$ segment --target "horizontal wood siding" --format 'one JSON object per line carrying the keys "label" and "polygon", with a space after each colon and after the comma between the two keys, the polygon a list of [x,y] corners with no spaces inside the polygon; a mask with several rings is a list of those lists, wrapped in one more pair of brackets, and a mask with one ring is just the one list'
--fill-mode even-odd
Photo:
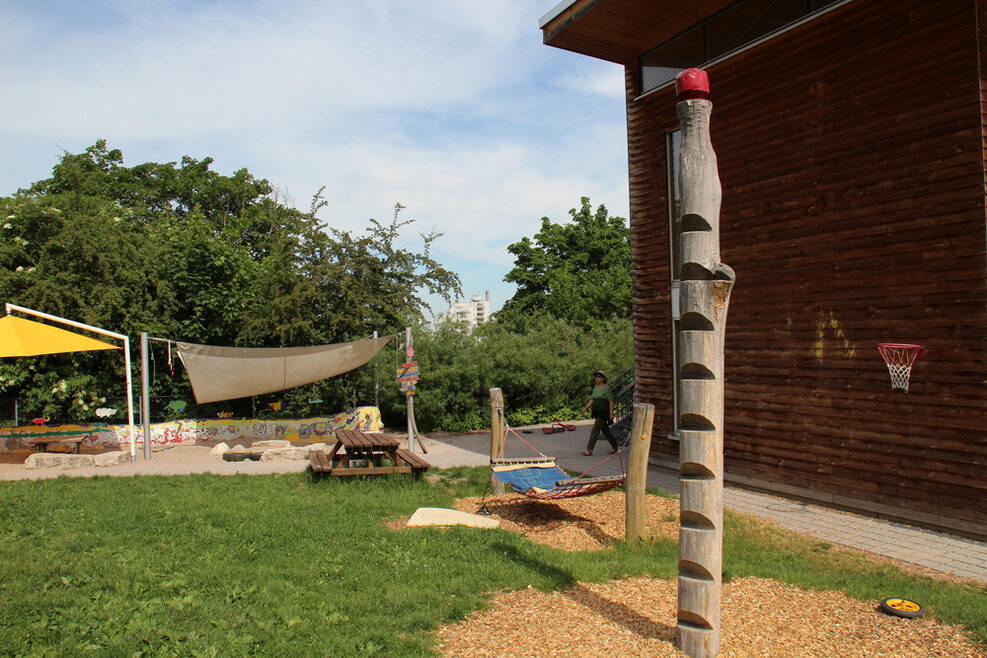
{"label": "horizontal wood siding", "polygon": [[[737,271],[727,324],[725,460],[728,479],[987,537],[987,272],[984,179],[986,113],[979,64],[985,10],[982,0],[858,0],[709,69],[713,93],[712,137],[722,179],[721,246],[723,260]],[[638,400],[656,404],[653,454],[677,462],[678,444],[672,436],[672,369],[665,133],[678,128],[673,90],[666,89],[633,101],[640,92],[636,65],[626,66]],[[923,343],[927,354],[913,368],[909,393],[891,392],[889,374],[876,348],[879,342]]]}
{"label": "horizontal wood siding", "polygon": [[[976,16],[978,32],[979,71],[980,93],[984,165],[985,172],[987,172],[987,84],[985,84],[985,74],[987,74],[987,0],[976,0]],[[987,195],[987,175],[985,175],[985,195]],[[987,224],[987,216],[984,223]]]}

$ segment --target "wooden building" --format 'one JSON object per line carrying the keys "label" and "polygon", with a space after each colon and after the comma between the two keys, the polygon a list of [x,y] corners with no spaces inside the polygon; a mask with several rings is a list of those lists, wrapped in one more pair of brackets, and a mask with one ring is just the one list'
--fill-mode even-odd
{"label": "wooden building", "polygon": [[[711,131],[722,183],[721,258],[736,271],[726,333],[725,481],[987,539],[987,212],[985,204],[985,64],[987,60],[987,0],[573,0],[560,4],[542,19],[544,43],[622,65],[625,70],[633,260],[637,400],[656,404],[652,461],[678,468],[675,356],[677,235],[675,165],[678,122],[672,78],[681,69],[699,65],[709,73],[714,104]],[[926,350],[911,372],[909,393],[891,390],[889,374],[876,346],[881,342],[918,343]]]}

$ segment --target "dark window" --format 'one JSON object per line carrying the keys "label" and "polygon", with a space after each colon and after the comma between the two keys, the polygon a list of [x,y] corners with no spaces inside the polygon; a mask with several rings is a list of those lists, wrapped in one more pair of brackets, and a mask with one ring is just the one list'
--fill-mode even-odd
{"label": "dark window", "polygon": [[677,366],[680,349],[679,337],[680,329],[679,289],[681,274],[681,249],[680,245],[681,227],[681,194],[679,176],[680,170],[681,130],[676,130],[666,134],[666,161],[668,176],[668,203],[671,281],[670,286],[672,329],[673,417],[673,437],[679,439],[680,373]]}
{"label": "dark window", "polygon": [[728,54],[746,45],[781,29],[840,0],[742,0],[668,41],[641,57],[642,93],[667,83],[674,79],[678,72],[686,68],[700,66],[709,61]]}
{"label": "dark window", "polygon": [[705,26],[707,49],[707,60],[716,58],[796,21],[808,14],[808,3],[804,0],[747,0],[711,18]]}
{"label": "dark window", "polygon": [[672,281],[678,281],[681,277],[681,249],[680,245],[681,227],[681,194],[679,177],[680,173],[681,130],[676,130],[667,134],[666,149],[669,195],[668,202],[668,213],[670,221],[669,231]]}
{"label": "dark window", "polygon": [[683,34],[662,46],[660,49],[642,58],[643,89],[648,90],[673,79],[681,70],[699,65],[707,59],[705,55],[703,29],[699,27]]}

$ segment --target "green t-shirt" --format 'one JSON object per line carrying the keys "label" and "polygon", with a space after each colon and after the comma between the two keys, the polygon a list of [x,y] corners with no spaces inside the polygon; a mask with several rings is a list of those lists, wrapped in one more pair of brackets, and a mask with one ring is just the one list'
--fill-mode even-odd
{"label": "green t-shirt", "polygon": [[594,387],[591,396],[591,414],[593,418],[600,418],[609,419],[610,411],[610,403],[614,398],[613,393],[606,384],[601,387]]}

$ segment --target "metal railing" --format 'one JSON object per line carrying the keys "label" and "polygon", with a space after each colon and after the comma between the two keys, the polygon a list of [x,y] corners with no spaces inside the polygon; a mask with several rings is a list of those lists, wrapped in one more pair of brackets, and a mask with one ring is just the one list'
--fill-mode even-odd
{"label": "metal railing", "polygon": [[611,378],[608,383],[614,395],[614,422],[611,428],[612,433],[622,442],[626,439],[630,432],[632,420],[635,386],[635,372],[633,366]]}

